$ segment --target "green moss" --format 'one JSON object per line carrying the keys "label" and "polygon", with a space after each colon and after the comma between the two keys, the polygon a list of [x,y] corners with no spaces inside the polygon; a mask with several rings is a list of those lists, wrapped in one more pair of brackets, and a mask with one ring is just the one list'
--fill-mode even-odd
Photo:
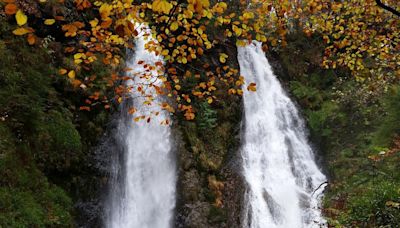
{"label": "green moss", "polygon": [[400,134],[400,87],[394,87],[384,99],[383,103],[384,103],[383,107],[386,112],[386,114],[381,121],[381,123],[376,133],[373,137],[373,143],[376,145],[387,146],[391,143],[391,139],[396,135]]}
{"label": "green moss", "polygon": [[[70,87],[67,80],[56,73],[62,60],[56,55],[49,55],[55,51],[49,47],[57,48],[62,44],[52,41],[47,45],[30,46],[26,44],[26,38],[14,36],[8,23],[4,17],[0,15],[0,165],[0,227],[72,227],[73,221],[72,215],[73,199],[77,184],[72,180],[79,179],[87,180],[93,177],[83,177],[88,169],[85,165],[89,149],[93,145],[100,134],[108,117],[103,108],[99,108],[89,113],[78,112],[76,107],[80,105],[85,96],[80,91],[74,90]],[[110,69],[103,65],[94,67],[95,71],[85,71],[86,76],[91,76],[94,72],[100,78],[110,73]],[[94,84],[93,90],[105,92],[106,82]],[[86,193],[86,188],[79,191]]]}
{"label": "green moss", "polygon": [[219,207],[212,206],[209,211],[208,218],[208,220],[212,223],[219,223],[223,222],[227,220],[227,214],[226,209],[222,208],[217,208]]}
{"label": "green moss", "polygon": [[[12,144],[10,135],[2,130],[0,137],[8,139],[7,145],[8,151],[0,155],[0,176],[2,176],[0,183],[0,227],[41,227],[58,225],[62,225],[67,227],[72,224],[72,218],[70,214],[72,207],[72,201],[61,188],[49,184],[45,176],[35,167],[29,162],[21,160],[17,152],[12,149],[16,149]],[[0,124],[0,129],[4,128],[4,124]],[[4,140],[0,147],[4,146]]]}

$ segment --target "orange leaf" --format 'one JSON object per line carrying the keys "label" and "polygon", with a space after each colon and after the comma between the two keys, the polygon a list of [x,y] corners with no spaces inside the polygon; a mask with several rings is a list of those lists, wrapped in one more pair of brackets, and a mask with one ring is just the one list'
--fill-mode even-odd
{"label": "orange leaf", "polygon": [[256,83],[250,83],[250,84],[247,88],[247,90],[255,92],[256,90]]}
{"label": "orange leaf", "polygon": [[13,29],[13,34],[16,35],[20,36],[23,35],[27,34],[28,33],[32,33],[34,30],[30,28],[20,27],[22,28],[18,28],[14,30]]}
{"label": "orange leaf", "polygon": [[61,69],[57,72],[61,75],[63,75],[67,73],[68,71],[67,70],[62,68],[63,69]]}
{"label": "orange leaf", "polygon": [[75,26],[79,29],[82,28],[86,25],[84,23],[77,21],[76,21],[71,24]]}
{"label": "orange leaf", "polygon": [[128,111],[129,114],[134,114],[137,110],[136,109],[132,107],[132,109],[131,107]]}
{"label": "orange leaf", "polygon": [[65,53],[69,53],[74,51],[75,49],[75,47],[66,47],[64,50]]}
{"label": "orange leaf", "polygon": [[109,28],[113,21],[111,18],[107,18],[109,19],[103,21],[100,26],[104,29],[105,29]]}
{"label": "orange leaf", "polygon": [[55,16],[54,18],[59,21],[63,21],[65,18],[62,16]]}
{"label": "orange leaf", "polygon": [[27,40],[29,44],[30,45],[34,45],[36,43],[36,39],[35,35],[34,35],[30,33],[31,34],[28,34]]}
{"label": "orange leaf", "polygon": [[77,87],[81,85],[83,83],[79,80],[74,79],[72,82],[73,87]]}
{"label": "orange leaf", "polygon": [[8,3],[5,7],[5,9],[4,9],[6,14],[8,15],[12,15],[16,13],[18,8],[17,7],[15,4],[10,3],[9,5]]}
{"label": "orange leaf", "polygon": [[81,110],[83,110],[90,111],[90,107],[86,106],[82,106],[78,109]]}

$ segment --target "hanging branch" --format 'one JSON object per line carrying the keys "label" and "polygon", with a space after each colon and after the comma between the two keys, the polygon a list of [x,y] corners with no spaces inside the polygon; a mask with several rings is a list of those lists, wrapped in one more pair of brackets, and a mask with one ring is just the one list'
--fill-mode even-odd
{"label": "hanging branch", "polygon": [[329,184],[328,181],[326,181],[322,183],[312,192],[311,197],[313,196],[315,192],[319,189],[325,184]]}
{"label": "hanging branch", "polygon": [[381,2],[381,0],[375,0],[375,1],[379,7],[380,7],[394,14],[395,15],[400,17],[400,11],[397,11],[396,9],[386,5]]}

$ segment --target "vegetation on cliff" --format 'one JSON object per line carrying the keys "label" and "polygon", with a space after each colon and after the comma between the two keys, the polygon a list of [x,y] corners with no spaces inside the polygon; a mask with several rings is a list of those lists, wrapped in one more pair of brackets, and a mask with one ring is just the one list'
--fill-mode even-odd
{"label": "vegetation on cliff", "polygon": [[317,36],[308,37],[298,33],[287,37],[291,41],[286,49],[271,51],[268,56],[275,66],[275,70],[292,95],[303,109],[303,113],[309,125],[312,141],[319,151],[322,162],[330,179],[325,197],[324,212],[332,226],[343,227],[377,227],[381,226],[394,227],[399,223],[400,214],[399,205],[400,196],[399,167],[400,150],[399,145],[399,108],[400,103],[398,78],[390,83],[383,81],[372,80],[360,82],[351,76],[350,72],[343,69],[323,69],[318,62],[323,54],[320,47],[323,44]]}
{"label": "vegetation on cliff", "polygon": [[[88,173],[91,169],[87,160],[90,155],[90,151],[103,131],[102,127],[107,120],[108,113],[101,109],[94,109],[91,113],[78,110],[88,95],[74,89],[65,78],[60,77],[57,72],[63,59],[59,52],[64,40],[58,40],[51,36],[44,37],[37,46],[26,45],[25,40],[10,33],[11,26],[4,15],[0,15],[0,105],[0,173],[1,177],[0,186],[0,226],[7,227],[29,227],[62,226],[69,227],[74,224],[73,216],[76,212],[73,208],[73,203],[92,190],[86,187],[82,188],[83,180],[87,182],[96,178],[94,173]],[[99,66],[90,73],[100,73],[109,71],[105,66]]]}

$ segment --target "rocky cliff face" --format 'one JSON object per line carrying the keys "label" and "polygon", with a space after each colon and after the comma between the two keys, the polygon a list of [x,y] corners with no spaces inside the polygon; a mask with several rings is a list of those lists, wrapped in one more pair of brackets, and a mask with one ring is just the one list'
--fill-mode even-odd
{"label": "rocky cliff face", "polygon": [[[244,192],[244,184],[241,174],[241,163],[239,151],[240,143],[240,128],[242,112],[242,101],[240,97],[229,95],[222,92],[211,106],[205,103],[199,105],[197,119],[192,122],[182,120],[175,123],[174,128],[177,144],[178,173],[179,177],[178,186],[178,196],[176,222],[176,227],[190,227],[194,228],[215,227],[241,227],[242,203]],[[229,53],[230,64],[238,69],[236,47],[233,45],[221,47],[225,53]],[[218,59],[213,59],[213,55],[208,55],[209,62],[218,63]]]}

